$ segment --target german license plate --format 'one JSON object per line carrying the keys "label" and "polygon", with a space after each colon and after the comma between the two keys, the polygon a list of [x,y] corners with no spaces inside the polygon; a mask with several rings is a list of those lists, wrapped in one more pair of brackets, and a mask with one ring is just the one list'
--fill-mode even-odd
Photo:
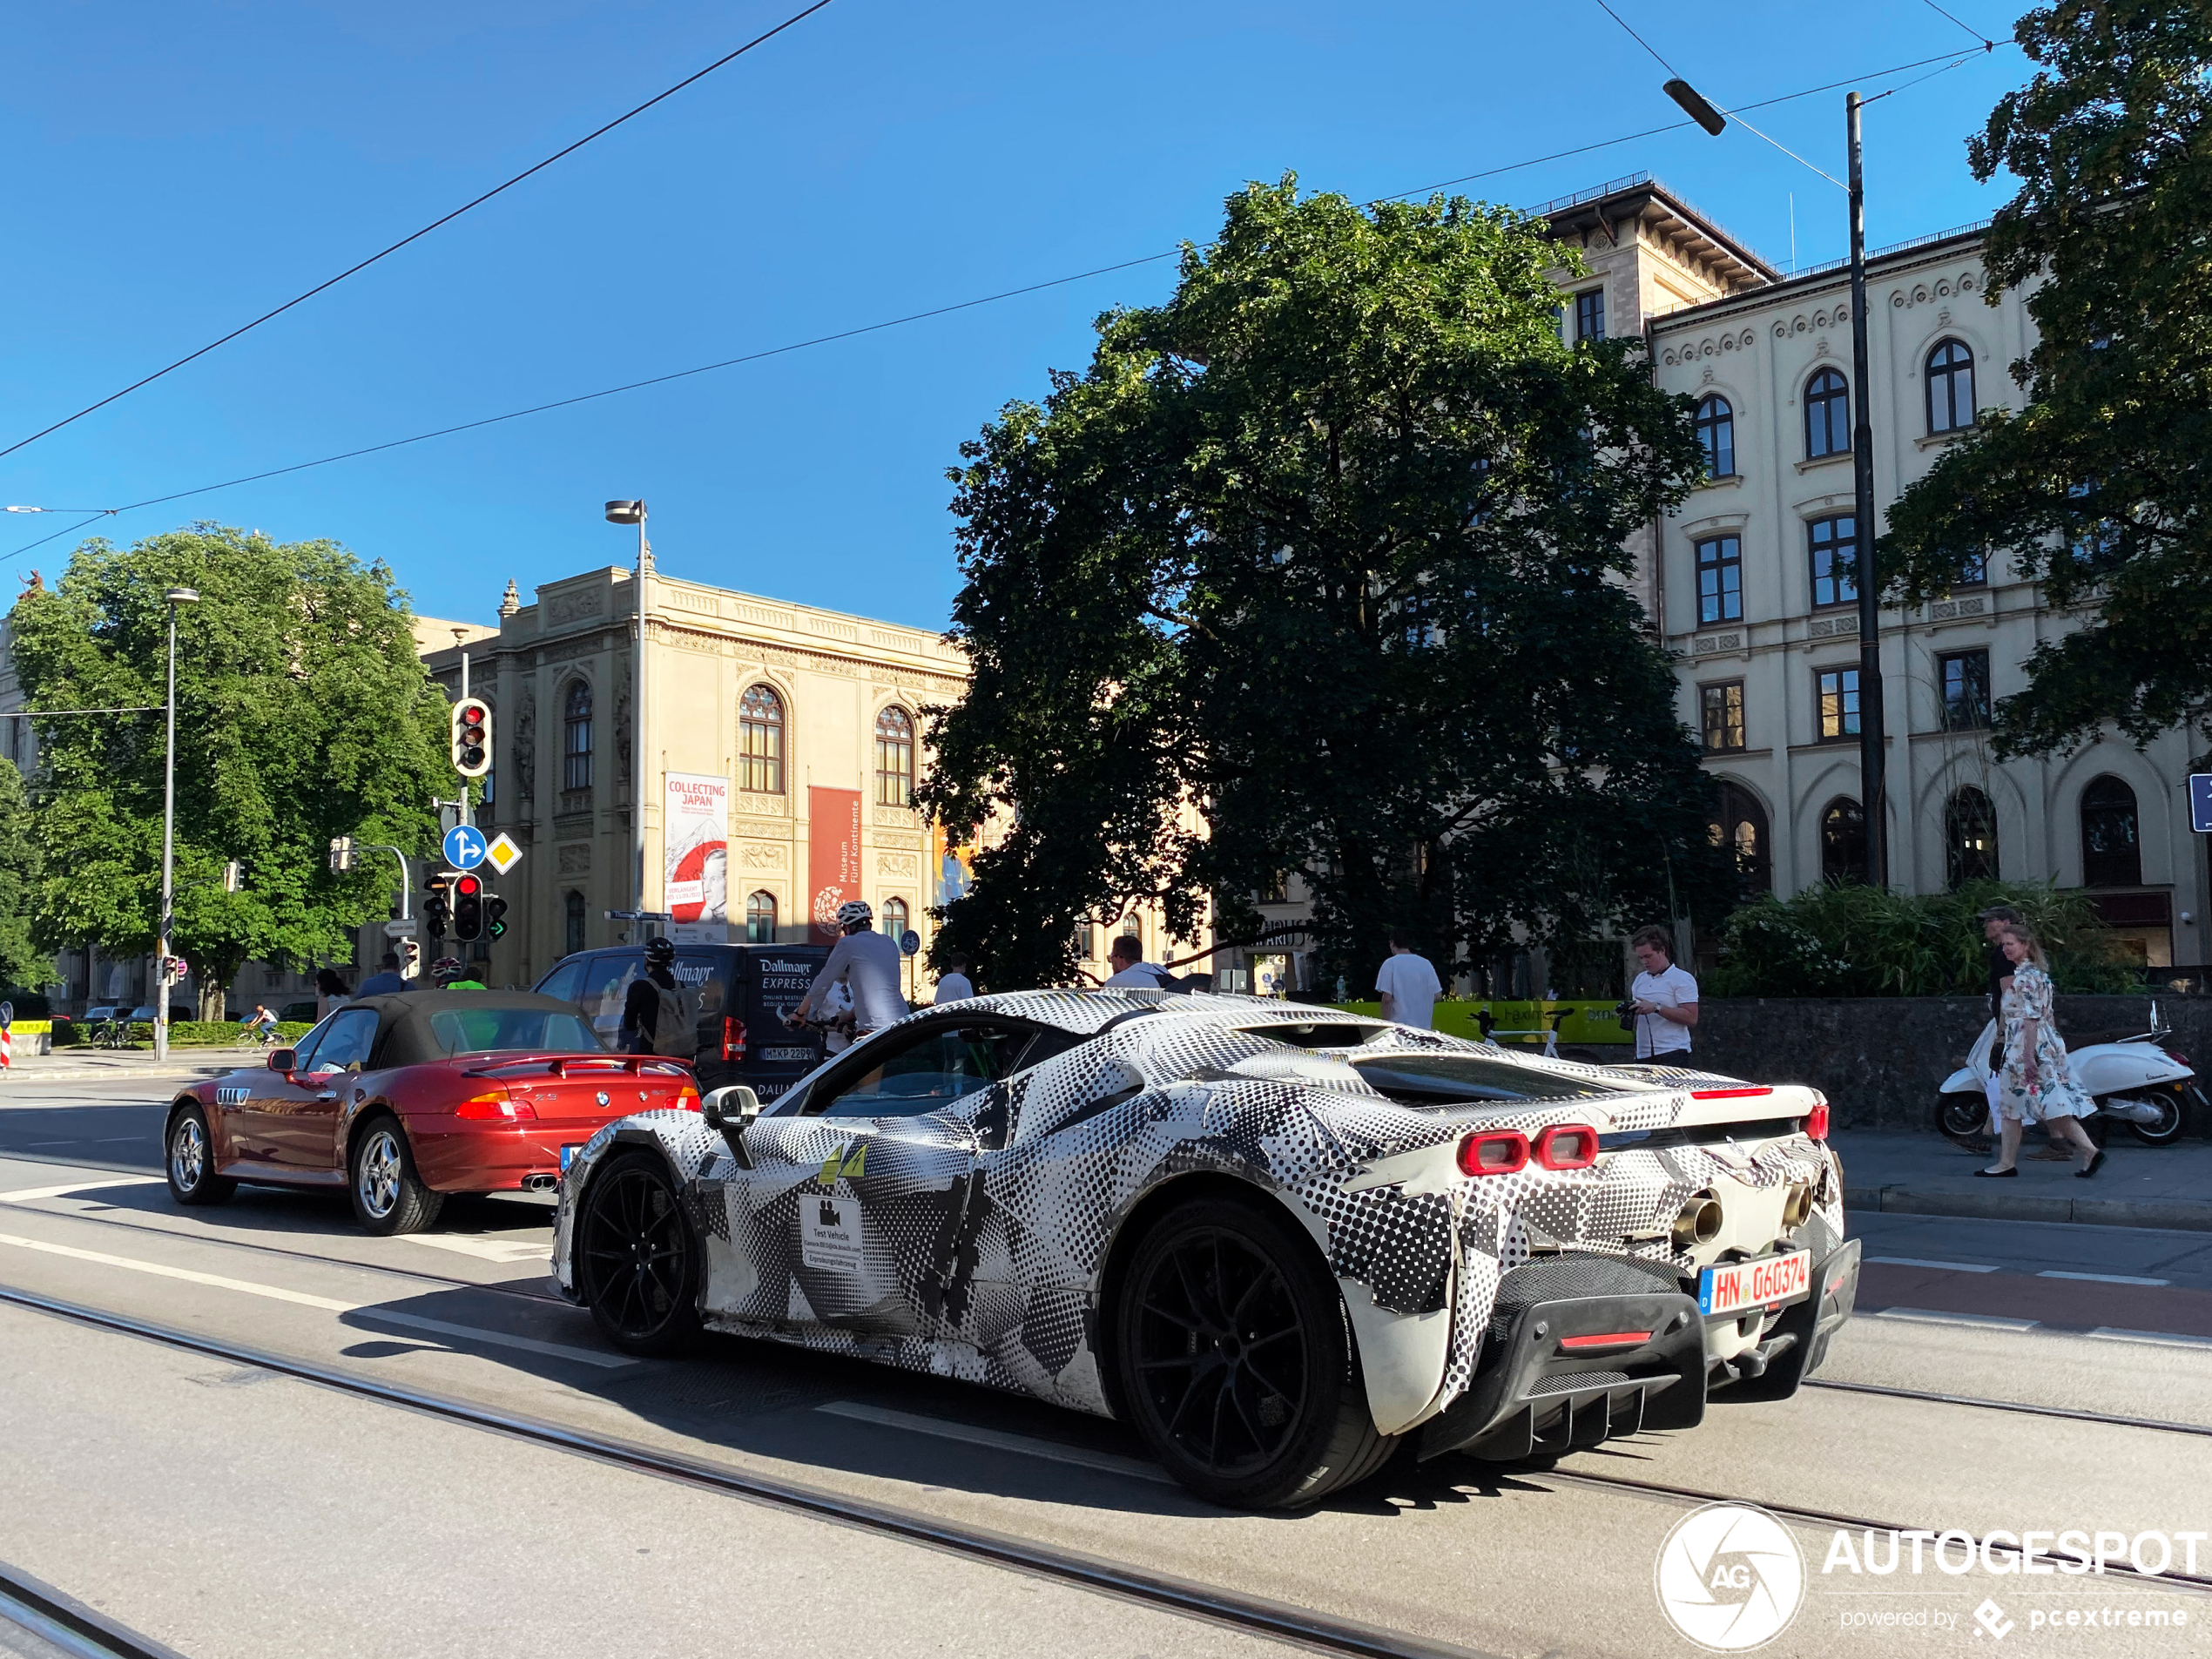
{"label": "german license plate", "polygon": [[560,1170],[564,1176],[567,1172],[576,1155],[583,1150],[582,1143],[563,1144],[560,1150]]}
{"label": "german license plate", "polygon": [[1810,1294],[1810,1251],[1799,1251],[1768,1258],[1718,1265],[1703,1270],[1699,1281],[1700,1313],[1710,1317],[1796,1301]]}

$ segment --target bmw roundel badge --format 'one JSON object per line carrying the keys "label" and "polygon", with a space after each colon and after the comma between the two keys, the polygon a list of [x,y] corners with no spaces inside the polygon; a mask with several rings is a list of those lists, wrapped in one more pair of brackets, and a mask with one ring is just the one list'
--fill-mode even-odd
{"label": "bmw roundel badge", "polygon": [[604,1108],[610,1104],[610,1097],[606,1091],[602,1090],[597,1092],[596,1096],[596,1103]]}

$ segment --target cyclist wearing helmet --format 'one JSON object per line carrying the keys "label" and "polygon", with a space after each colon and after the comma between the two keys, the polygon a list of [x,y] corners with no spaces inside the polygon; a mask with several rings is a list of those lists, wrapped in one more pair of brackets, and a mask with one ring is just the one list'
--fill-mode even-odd
{"label": "cyclist wearing helmet", "polygon": [[432,964],[429,973],[440,988],[451,990],[486,988],[482,982],[468,976],[468,969],[459,958],[448,956],[440,959]]}
{"label": "cyclist wearing helmet", "polygon": [[840,906],[836,917],[842,934],[806,995],[786,1019],[786,1023],[797,1027],[827,998],[831,986],[842,983],[851,995],[855,1041],[903,1018],[910,1010],[900,991],[902,959],[897,945],[886,934],[873,931],[872,907],[864,901],[852,900]]}
{"label": "cyclist wearing helmet", "polygon": [[653,938],[644,945],[646,974],[630,984],[625,998],[621,1028],[621,1048],[632,1054],[658,1054],[691,1060],[697,1049],[697,1010],[687,988],[678,984],[672,972],[676,948],[667,938]]}

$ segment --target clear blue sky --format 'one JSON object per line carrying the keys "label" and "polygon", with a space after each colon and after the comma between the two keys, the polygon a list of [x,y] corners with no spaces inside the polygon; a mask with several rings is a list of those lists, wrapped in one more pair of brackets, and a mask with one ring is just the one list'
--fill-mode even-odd
{"label": "clear blue sky", "polygon": [[[1372,199],[1677,119],[1657,65],[1589,0],[1542,5],[1135,0],[1104,7],[837,0],[824,12],[452,226],[212,356],[0,462],[0,502],[77,507],[133,501],[1207,239],[1239,184],[1296,169],[1305,185]],[[11,442],[241,322],[519,170],[798,9],[786,3],[486,5],[122,3],[10,8],[0,30],[9,74],[0,140],[12,161],[0,268],[0,443]],[[423,612],[489,620],[500,592],[627,557],[626,532],[601,521],[605,497],[644,496],[661,569],[674,575],[937,627],[956,588],[944,469],[1000,404],[1041,393],[1049,367],[1082,367],[1101,309],[1161,298],[1173,271],[1166,261],[948,317],[109,521],[125,540],[205,516],[290,538],[325,535],[392,564]],[[1791,0],[1728,18],[1619,0],[1615,7],[1714,102],[1730,106],[1973,44],[1921,0],[1874,0],[1849,10]],[[1738,127],[1717,140],[1684,131],[1500,175],[1467,193],[1526,206],[1645,168],[1784,266],[1793,198],[1801,263],[1845,251],[1843,193]],[[2000,49],[1868,112],[1869,239],[1877,246],[1983,217],[2004,197],[1967,175],[1963,141],[2027,66],[2007,40],[2015,8],[1946,0]],[[1842,175],[1841,91],[1753,114],[1775,138]],[[0,517],[1,554],[64,521]],[[67,540],[12,560],[0,575],[60,569]]]}

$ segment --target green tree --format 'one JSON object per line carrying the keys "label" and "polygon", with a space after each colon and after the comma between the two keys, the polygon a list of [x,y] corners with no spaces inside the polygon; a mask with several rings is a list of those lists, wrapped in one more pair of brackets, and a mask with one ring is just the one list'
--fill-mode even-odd
{"label": "green tree", "polygon": [[2020,180],[2020,192],[1995,216],[1984,255],[1993,306],[2007,288],[2022,288],[2039,341],[2013,372],[2029,400],[2023,411],[1984,410],[1979,426],[1892,506],[1879,556],[1893,590],[1909,604],[1941,593],[1986,556],[2005,553],[2057,608],[2094,604],[2080,629],[2038,646],[2028,661],[2028,685],[1996,711],[2000,753],[2042,753],[2089,738],[2107,719],[2141,744],[2200,712],[2212,688],[2212,481],[2202,462],[2212,442],[2212,247],[2203,231],[2212,210],[2212,10],[2199,0],[2071,0],[2027,13],[2014,35],[2040,71],[2000,103],[1969,151],[1974,176],[1986,181],[2002,169]]}
{"label": "green tree", "polygon": [[[417,658],[407,600],[382,563],[367,564],[327,540],[279,544],[260,535],[203,523],[118,549],[99,540],[81,545],[56,590],[26,591],[11,613],[16,670],[32,710],[157,707],[165,696],[167,588],[197,588],[201,602],[179,609],[174,949],[193,965],[218,1018],[221,995],[247,960],[316,961],[343,950],[347,929],[387,913],[388,873],[371,859],[343,876],[328,871],[328,840],[341,835],[423,849],[435,839],[435,793],[451,780],[443,753],[446,703]],[[150,951],[158,936],[165,734],[159,713],[36,720],[41,755],[33,790],[36,832],[44,862],[33,912],[40,945],[92,942],[117,954]],[[224,891],[221,867],[233,859],[243,867],[239,891]]]}
{"label": "green tree", "polygon": [[1295,869],[1309,882],[1331,963],[1366,984],[1393,924],[1411,925],[1439,961],[1475,960],[1515,936],[1577,938],[1627,914],[1664,915],[1669,889],[1707,911],[1732,897],[1732,878],[1708,839],[1709,790],[1675,707],[1673,674],[1627,587],[1627,540],[1684,497],[1701,469],[1686,401],[1656,390],[1639,341],[1562,344],[1551,272],[1578,259],[1513,212],[1455,199],[1359,207],[1338,195],[1299,196],[1291,177],[1231,197],[1219,241],[1184,251],[1177,292],[1165,305],[1106,314],[1088,372],[1055,374],[1044,404],[1010,403],[952,472],[962,574],[953,628],[974,663],[969,695],[933,722],[938,767],[923,804],[952,826],[1011,817],[1002,844],[978,856],[972,894],[948,909],[941,948],[965,949],[995,983],[1065,981],[1077,921],[1151,900],[1187,938],[1210,892],[1226,930],[1258,921],[1249,894]]}
{"label": "green tree", "polygon": [[0,988],[41,991],[56,979],[51,955],[38,949],[33,939],[31,915],[41,865],[28,798],[22,777],[14,765],[0,761]]}

